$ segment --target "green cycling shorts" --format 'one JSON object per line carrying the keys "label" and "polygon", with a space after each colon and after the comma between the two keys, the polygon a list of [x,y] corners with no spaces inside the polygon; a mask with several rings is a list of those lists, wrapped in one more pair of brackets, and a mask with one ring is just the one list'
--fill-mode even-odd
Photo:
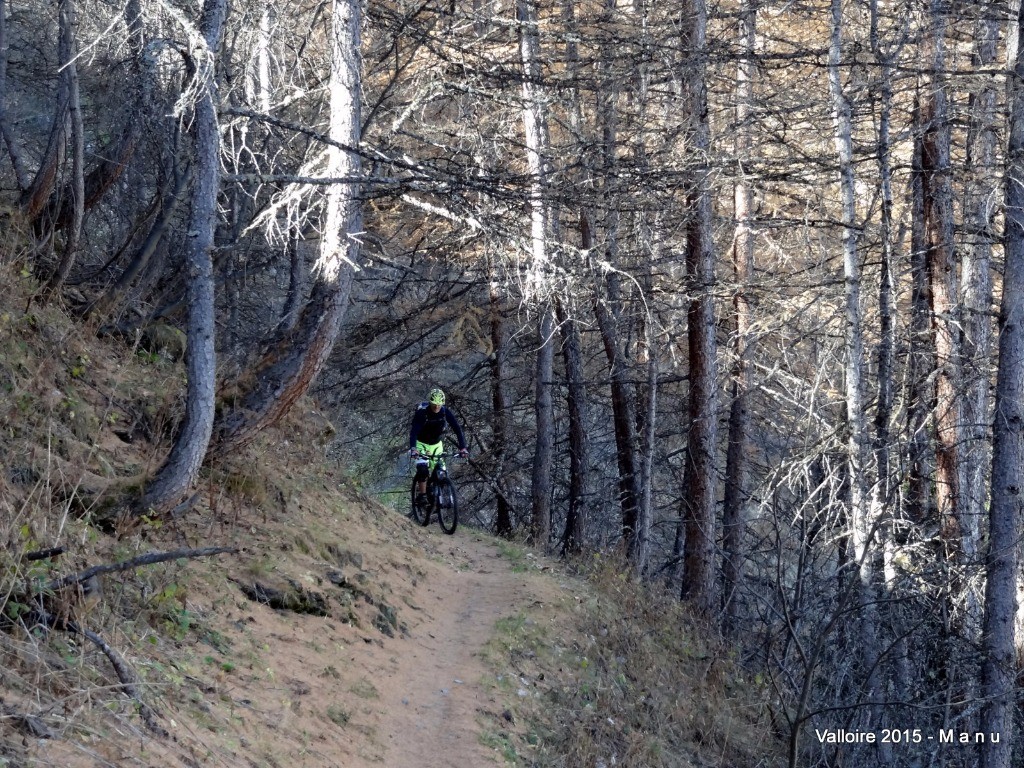
{"label": "green cycling shorts", "polygon": [[434,468],[438,461],[438,459],[432,457],[437,455],[443,453],[443,443],[427,444],[417,441],[416,446],[416,450],[420,455],[428,458],[428,472],[433,472]]}

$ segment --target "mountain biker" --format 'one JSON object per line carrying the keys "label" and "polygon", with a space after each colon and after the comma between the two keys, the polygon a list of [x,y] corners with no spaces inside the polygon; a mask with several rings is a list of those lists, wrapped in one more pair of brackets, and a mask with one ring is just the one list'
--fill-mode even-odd
{"label": "mountain biker", "polygon": [[432,457],[443,452],[442,436],[447,424],[451,426],[457,438],[460,458],[468,456],[468,447],[461,427],[453,412],[445,406],[445,393],[440,388],[432,388],[428,395],[428,400],[419,404],[414,413],[410,430],[409,443],[409,456],[416,459],[416,500],[417,506],[425,501],[426,482],[435,462]]}

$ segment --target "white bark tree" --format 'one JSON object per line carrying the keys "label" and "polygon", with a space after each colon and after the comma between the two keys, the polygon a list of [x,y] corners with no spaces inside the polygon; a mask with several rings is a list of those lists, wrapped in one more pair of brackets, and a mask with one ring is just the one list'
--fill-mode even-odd
{"label": "white bark tree", "polygon": [[265,428],[277,422],[309,388],[327,361],[338,335],[348,303],[353,277],[359,258],[362,222],[359,178],[362,174],[360,157],[357,153],[361,130],[361,0],[333,0],[330,38],[329,115],[327,154],[325,177],[350,181],[328,184],[325,192],[323,230],[319,255],[313,269],[311,294],[296,323],[271,345],[270,350],[255,367],[255,382],[241,398],[240,407],[228,413],[217,427],[213,455],[219,457],[249,442]]}
{"label": "white bark tree", "polygon": [[534,374],[536,436],[532,482],[532,512],[531,535],[536,544],[546,546],[551,530],[552,468],[555,430],[553,393],[554,345],[555,324],[551,303],[552,255],[551,250],[556,227],[555,216],[546,192],[550,174],[549,141],[546,108],[541,87],[541,58],[538,14],[535,0],[516,0],[516,19],[518,24],[523,81],[522,88],[523,114],[527,167],[529,173],[530,257],[525,292],[528,299],[535,300],[538,308],[537,347]]}
{"label": "white bark tree", "polygon": [[[871,544],[876,524],[870,504],[871,483],[868,472],[870,442],[865,405],[864,356],[861,286],[862,268],[858,239],[851,107],[842,79],[844,18],[842,0],[831,0],[831,32],[828,59],[828,75],[835,130],[835,147],[839,163],[839,180],[842,229],[843,274],[845,289],[845,394],[848,437],[847,450],[850,508],[849,512],[850,540],[859,596],[861,661],[864,677],[863,698],[870,702],[877,701],[881,690],[878,667],[879,653],[876,582]],[[888,746],[880,743],[877,752],[884,763],[888,758]],[[878,707],[871,705],[872,715]]]}

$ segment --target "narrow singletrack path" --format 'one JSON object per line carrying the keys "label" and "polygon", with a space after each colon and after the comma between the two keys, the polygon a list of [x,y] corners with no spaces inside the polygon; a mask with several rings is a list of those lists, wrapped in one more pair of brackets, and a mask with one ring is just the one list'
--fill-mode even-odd
{"label": "narrow singletrack path", "polygon": [[460,533],[451,539],[444,537],[442,546],[453,558],[433,569],[418,585],[415,604],[402,614],[415,616],[408,625],[409,636],[401,640],[399,652],[393,642],[386,650],[374,649],[367,667],[379,697],[369,718],[376,749],[361,756],[365,764],[393,768],[479,768],[502,763],[498,754],[481,743],[480,713],[497,708],[485,679],[489,673],[480,654],[494,635],[497,620],[523,612],[552,587],[528,573],[514,573],[511,563],[500,555],[494,545]]}

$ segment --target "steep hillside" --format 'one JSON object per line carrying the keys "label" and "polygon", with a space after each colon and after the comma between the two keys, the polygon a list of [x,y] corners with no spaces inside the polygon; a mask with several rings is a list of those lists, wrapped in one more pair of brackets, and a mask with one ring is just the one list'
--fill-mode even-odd
{"label": "steep hillside", "polygon": [[[676,604],[640,589],[612,562],[596,559],[578,573],[529,550],[463,527],[453,538],[422,528],[355,490],[356,482],[323,458],[332,429],[310,402],[245,453],[205,469],[199,499],[172,521],[148,521],[130,533],[110,534],[92,525],[93,515],[119,493],[134,490],[159,463],[179,415],[182,372],[171,344],[98,337],[57,308],[28,302],[29,278],[4,274],[13,290],[0,300],[0,384],[4,392],[0,517],[3,630],[0,634],[0,766],[478,766],[484,765],[593,766],[775,765],[779,751],[769,733],[768,698]],[[55,579],[96,565],[125,563],[147,552],[193,552],[211,546],[231,550],[112,571],[101,576],[102,597],[52,587]],[[43,613],[58,617],[50,630],[39,624]]]}

